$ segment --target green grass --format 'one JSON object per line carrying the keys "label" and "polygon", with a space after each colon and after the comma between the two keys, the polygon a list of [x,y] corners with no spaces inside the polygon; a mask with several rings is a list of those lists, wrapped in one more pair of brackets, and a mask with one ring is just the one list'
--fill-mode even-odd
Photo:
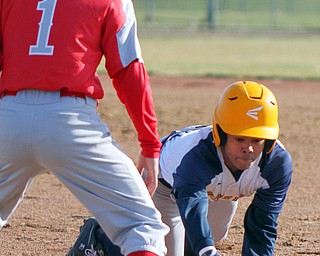
{"label": "green grass", "polygon": [[[285,36],[276,35],[268,36],[249,34],[247,36],[241,35],[203,35],[193,34],[189,36],[174,36],[170,35],[146,36],[147,35],[140,36],[140,41],[143,53],[143,57],[149,74],[178,75],[195,76],[240,77],[246,77],[302,79],[320,79],[320,37],[311,35]],[[103,71],[103,65],[100,65],[98,71]]]}
{"label": "green grass", "polygon": [[[320,21],[319,17],[320,5],[320,0],[224,0],[219,2],[216,31],[210,31],[206,19],[207,0],[134,0],[143,55],[149,73],[169,75],[241,77],[246,77],[302,79],[313,79],[320,80]],[[150,3],[154,4],[152,23],[145,19]],[[97,71],[103,70],[102,64]]]}
{"label": "green grass", "polygon": [[298,12],[292,13],[288,12],[284,13],[281,12],[277,13],[273,13],[262,11],[257,11],[250,13],[244,13],[233,11],[226,11],[219,15],[217,22],[217,29],[241,29],[245,28],[247,30],[277,30],[292,30],[319,31],[320,27],[320,20],[317,13],[311,13]]}
{"label": "green grass", "polygon": [[[281,30],[303,30],[320,31],[320,25],[319,13],[320,9],[320,0],[258,0],[225,0],[221,1],[215,0],[217,4],[214,9],[216,12],[216,27],[219,29],[226,29],[267,30],[272,30],[276,29]],[[208,10],[208,0],[134,0],[134,4],[140,29],[145,27],[150,28],[164,29],[189,28],[203,29],[208,28],[207,18]],[[146,17],[153,17],[151,21],[146,19]]]}
{"label": "green grass", "polygon": [[[302,79],[311,79],[320,80],[320,21],[319,17],[320,5],[320,0],[228,0],[218,1],[218,12],[215,32],[210,31],[206,20],[208,0],[134,0],[143,55],[146,66],[149,73],[169,75],[236,77],[243,78],[248,77]],[[153,21],[146,20],[147,13],[153,3]],[[100,65],[98,71],[102,71],[104,66]]]}
{"label": "green grass", "polygon": [[[311,35],[287,36],[274,35],[270,36],[251,34],[245,35],[217,35],[219,34],[205,35],[193,34],[189,36],[175,36],[169,35],[148,36],[144,35],[140,36],[140,41],[143,53],[143,57],[149,74],[177,75],[196,76],[239,77],[243,78],[248,77],[302,79],[320,79],[320,37]],[[104,69],[100,65],[99,70]]]}

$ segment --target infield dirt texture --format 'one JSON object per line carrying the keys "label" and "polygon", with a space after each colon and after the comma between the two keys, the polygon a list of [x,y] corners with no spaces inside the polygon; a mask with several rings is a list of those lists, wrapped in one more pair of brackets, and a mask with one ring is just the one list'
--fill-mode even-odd
{"label": "infield dirt texture", "polygon": [[[279,218],[279,227],[278,238],[274,255],[320,255],[320,127],[320,81],[265,80],[250,79],[261,82],[272,89],[278,100],[280,120],[280,139],[292,155],[294,171],[293,179],[283,211]],[[45,174],[36,178],[21,204],[9,221],[7,226],[0,231],[0,255],[17,255],[21,256],[42,255],[50,256],[65,255],[79,233],[79,228],[84,218],[90,215],[87,211],[53,175]],[[159,123],[159,132],[161,137],[172,130],[195,124],[210,124],[213,107],[225,87],[238,79],[233,79],[166,77],[151,76],[155,106]],[[118,101],[107,77],[101,77],[106,89],[105,99],[100,102],[99,111],[111,129],[113,136],[127,153],[136,161],[139,150],[135,132],[128,118],[124,108]],[[240,199],[238,209],[227,239],[223,242],[217,245],[222,255],[240,255],[243,235],[243,219],[245,211],[252,198]]]}

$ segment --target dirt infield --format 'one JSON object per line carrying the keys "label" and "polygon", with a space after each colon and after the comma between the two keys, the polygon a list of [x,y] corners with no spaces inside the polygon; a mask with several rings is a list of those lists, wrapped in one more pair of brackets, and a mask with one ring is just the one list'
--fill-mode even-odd
{"label": "dirt infield", "polygon": [[[320,255],[320,159],[320,95],[320,81],[258,80],[272,89],[278,99],[280,120],[280,139],[291,153],[294,161],[294,172],[293,179],[283,211],[279,218],[279,227],[278,238],[274,255]],[[36,255],[64,255],[77,236],[83,219],[90,214],[65,187],[51,174],[45,174],[36,178],[24,199],[5,227],[0,232],[0,255],[21,255],[25,256]],[[166,77],[152,76],[151,81],[159,125],[159,132],[162,137],[171,130],[194,124],[210,124],[213,106],[224,88],[238,79],[196,78]],[[99,109],[102,117],[110,127],[114,137],[127,153],[136,161],[139,146],[136,140],[136,134],[128,118],[124,108],[116,97],[107,77],[102,77],[106,91],[105,99],[100,102]],[[227,239],[217,246],[223,255],[240,255],[243,232],[243,219],[245,210],[252,198],[240,199],[238,209]]]}

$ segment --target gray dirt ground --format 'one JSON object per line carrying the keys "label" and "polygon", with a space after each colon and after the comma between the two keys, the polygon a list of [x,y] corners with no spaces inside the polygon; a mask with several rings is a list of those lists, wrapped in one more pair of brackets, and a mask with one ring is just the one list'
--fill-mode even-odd
{"label": "gray dirt ground", "polygon": [[[319,188],[320,172],[319,168],[320,162],[319,136],[320,132],[320,85],[319,81],[259,80],[273,90],[278,100],[280,112],[280,126],[281,130],[280,139],[291,153],[294,161],[294,172],[293,181],[282,213],[279,219],[279,229],[278,238],[274,255],[320,255],[320,202]],[[21,255],[25,256],[38,255],[65,255],[77,236],[83,219],[90,215],[87,211],[53,175],[45,174],[36,178],[21,204],[8,222],[7,226],[0,231],[0,255]],[[173,129],[195,124],[210,124],[213,107],[224,87],[239,79],[234,79],[167,77],[152,76],[151,81],[159,125],[160,136],[164,135]],[[118,142],[135,161],[139,151],[135,133],[122,105],[118,101],[107,77],[102,77],[106,93],[105,99],[100,102],[99,111],[102,117],[108,124]],[[240,255],[243,231],[242,222],[245,210],[252,198],[248,198],[240,200],[238,209],[227,239],[218,246],[223,255]]]}

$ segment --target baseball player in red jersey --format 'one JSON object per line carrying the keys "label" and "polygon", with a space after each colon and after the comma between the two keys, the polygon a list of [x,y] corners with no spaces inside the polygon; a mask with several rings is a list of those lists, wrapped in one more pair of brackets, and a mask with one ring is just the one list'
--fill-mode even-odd
{"label": "baseball player in red jersey", "polygon": [[[0,227],[4,226],[20,202],[24,194],[36,175],[50,171],[73,193],[94,216],[111,239],[121,247],[123,255],[165,255],[164,237],[168,232],[168,227],[162,223],[160,214],[155,207],[151,197],[157,187],[158,159],[161,144],[158,137],[157,125],[149,80],[142,60],[140,46],[137,38],[136,21],[133,5],[130,0],[42,0],[12,0],[8,1],[0,0],[1,29],[0,34],[0,65],[1,69],[0,96]],[[142,149],[137,168],[114,142],[107,125],[101,121],[96,110],[97,101],[105,96],[96,71],[103,55],[106,59],[105,66],[120,100],[125,106],[138,134],[138,138]],[[145,183],[139,173],[144,168],[149,169]],[[89,255],[91,248],[84,248],[84,255]]]}

